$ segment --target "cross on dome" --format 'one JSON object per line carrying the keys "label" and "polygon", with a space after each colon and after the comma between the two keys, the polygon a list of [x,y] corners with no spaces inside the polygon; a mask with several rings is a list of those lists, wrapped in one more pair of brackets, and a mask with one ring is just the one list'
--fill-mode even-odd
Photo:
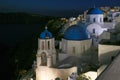
{"label": "cross on dome", "polygon": [[40,37],[41,39],[52,38],[53,37],[51,32],[47,30],[48,28],[49,27],[45,26],[45,29],[42,33],[41,31]]}
{"label": "cross on dome", "polygon": [[46,25],[45,27],[46,31],[48,28]]}

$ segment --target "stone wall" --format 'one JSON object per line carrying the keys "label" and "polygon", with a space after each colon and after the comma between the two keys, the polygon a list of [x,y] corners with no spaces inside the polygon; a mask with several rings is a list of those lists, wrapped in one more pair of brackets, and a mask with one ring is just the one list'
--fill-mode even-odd
{"label": "stone wall", "polygon": [[111,62],[113,58],[117,55],[120,50],[120,46],[114,45],[109,45],[99,44],[98,47],[99,48],[98,51],[98,59],[100,63],[100,64],[104,65],[102,64],[107,64]]}
{"label": "stone wall", "polygon": [[88,51],[91,47],[92,43],[92,40],[90,39],[87,40],[75,41],[68,40],[66,46],[66,53],[70,55],[71,56],[76,56],[81,57],[84,52],[84,55],[87,51],[88,53]]}

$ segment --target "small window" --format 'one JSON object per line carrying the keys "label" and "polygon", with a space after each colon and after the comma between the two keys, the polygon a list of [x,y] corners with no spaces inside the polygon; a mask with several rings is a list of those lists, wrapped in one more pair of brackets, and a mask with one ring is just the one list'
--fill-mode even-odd
{"label": "small window", "polygon": [[48,41],[48,49],[50,49],[50,41]]}
{"label": "small window", "polygon": [[96,21],[94,17],[93,20],[94,23]]}
{"label": "small window", "polygon": [[42,43],[42,50],[44,50],[44,40]]}
{"label": "small window", "polygon": [[75,47],[74,48],[73,46],[72,51],[75,55],[76,49],[75,51]]}
{"label": "small window", "polygon": [[102,18],[100,18],[100,22],[102,22]]}
{"label": "small window", "polygon": [[95,28],[93,28],[93,33],[95,33]]}

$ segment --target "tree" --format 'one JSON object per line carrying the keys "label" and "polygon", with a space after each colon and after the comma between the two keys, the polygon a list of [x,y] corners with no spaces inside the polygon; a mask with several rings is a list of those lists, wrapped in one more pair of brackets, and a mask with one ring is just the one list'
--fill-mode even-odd
{"label": "tree", "polygon": [[59,40],[63,37],[62,30],[65,23],[65,21],[58,19],[53,19],[48,21],[47,25],[49,29],[52,33],[55,38],[55,39]]}

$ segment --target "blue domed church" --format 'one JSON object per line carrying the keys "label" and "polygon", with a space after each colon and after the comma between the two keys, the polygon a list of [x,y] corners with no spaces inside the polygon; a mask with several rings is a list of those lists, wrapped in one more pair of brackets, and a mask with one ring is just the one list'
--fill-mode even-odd
{"label": "blue domed church", "polygon": [[88,10],[87,15],[87,19],[86,19],[88,23],[94,23],[103,24],[103,12],[98,8],[90,8],[92,9]]}
{"label": "blue domed church", "polygon": [[[45,29],[43,32],[42,31],[38,39],[38,49],[36,57],[37,57],[36,62],[37,63],[36,68],[36,80],[58,80],[59,77],[59,80],[70,80],[68,79],[72,80],[76,80],[77,72],[76,60],[78,63],[80,59],[86,59],[86,57],[89,61],[90,57],[85,55],[89,52],[92,45],[92,41],[88,33],[84,24],[77,25],[73,25],[66,29],[65,33],[64,31],[64,36],[60,42],[59,43],[59,50],[56,51],[55,46],[55,42],[54,37],[50,31],[49,32],[46,26]],[[72,61],[70,61],[68,60],[72,58],[76,58]],[[74,66],[73,64],[74,62]],[[79,62],[78,64],[80,64]],[[71,62],[73,63],[70,63]]]}
{"label": "blue domed church", "polygon": [[[65,55],[67,56],[65,57],[72,56],[83,57],[81,55],[85,53],[86,53],[87,50],[88,52],[92,44],[92,41],[89,34],[88,33],[84,24],[79,24],[81,25],[75,24],[77,25],[73,25],[71,26],[67,29],[66,30],[64,33],[64,37],[60,43],[60,49],[64,54]],[[58,58],[61,59],[63,60],[65,58],[61,57],[63,58]]]}

